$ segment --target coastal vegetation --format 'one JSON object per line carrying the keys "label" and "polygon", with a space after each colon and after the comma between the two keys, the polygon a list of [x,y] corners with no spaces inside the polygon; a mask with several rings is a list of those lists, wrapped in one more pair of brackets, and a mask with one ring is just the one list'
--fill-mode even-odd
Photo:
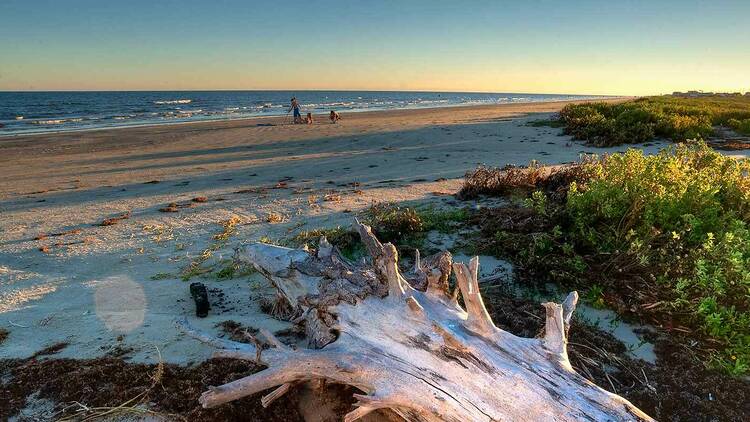
{"label": "coastal vegetation", "polygon": [[[700,350],[713,367],[718,367],[733,375],[750,373],[750,213],[750,162],[727,157],[713,151],[703,142],[691,142],[674,146],[650,157],[637,150],[589,160],[540,176],[539,168],[534,164],[526,170],[530,178],[500,176],[504,171],[485,168],[468,175],[463,195],[504,191],[495,183],[482,190],[477,181],[534,181],[533,188],[526,183],[506,186],[505,192],[512,191],[522,198],[515,207],[482,210],[471,218],[483,230],[475,252],[494,254],[513,261],[520,276],[530,282],[554,282],[583,290],[594,305],[607,305],[623,313],[637,316],[700,341]],[[516,168],[512,172],[525,172]]]}
{"label": "coastal vegetation", "polygon": [[713,96],[693,98],[668,96],[642,98],[618,104],[608,103],[595,103],[569,104],[561,110],[555,124],[562,125],[565,133],[596,146],[611,146],[630,143],[642,143],[656,138],[667,139],[677,142],[692,139],[706,139],[714,134],[716,127],[728,127],[743,135],[750,135],[750,96],[735,96],[731,97]]}
{"label": "coastal vegetation", "polygon": [[[371,227],[373,232],[384,242],[390,242],[402,249],[408,250],[421,247],[426,234],[431,231],[448,232],[453,228],[468,220],[470,213],[467,208],[447,209],[439,209],[432,207],[409,207],[387,202],[372,205],[360,215],[360,219]],[[325,236],[330,243],[338,247],[344,256],[352,260],[363,255],[364,250],[358,234],[352,228],[338,226],[334,228],[326,228],[303,231],[292,238],[288,243],[292,246],[300,246],[304,244],[314,246],[321,236]]]}

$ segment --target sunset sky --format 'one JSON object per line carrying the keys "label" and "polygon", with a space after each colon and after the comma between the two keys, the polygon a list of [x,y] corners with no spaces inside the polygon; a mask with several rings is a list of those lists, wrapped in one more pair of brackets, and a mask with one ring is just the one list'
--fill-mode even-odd
{"label": "sunset sky", "polygon": [[750,91],[750,1],[622,1],[614,3],[598,1],[359,1],[255,2],[236,0],[198,1],[0,0],[0,90],[176,90],[199,89],[322,89],[467,91],[637,95],[669,93],[675,90]]}

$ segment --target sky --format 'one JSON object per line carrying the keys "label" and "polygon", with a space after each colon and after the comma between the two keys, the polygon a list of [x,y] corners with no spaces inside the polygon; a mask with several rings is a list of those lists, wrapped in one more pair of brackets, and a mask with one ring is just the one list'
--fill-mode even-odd
{"label": "sky", "polygon": [[641,1],[547,1],[337,0],[333,1],[163,0],[0,0],[0,90],[119,90],[310,89],[460,91],[583,94],[642,95],[670,93],[675,90],[750,91],[750,0],[724,1],[661,0]]}

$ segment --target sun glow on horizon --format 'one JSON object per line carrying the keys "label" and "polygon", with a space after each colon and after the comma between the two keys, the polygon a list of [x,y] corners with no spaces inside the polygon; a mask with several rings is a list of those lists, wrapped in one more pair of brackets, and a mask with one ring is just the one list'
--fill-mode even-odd
{"label": "sun glow on horizon", "polygon": [[726,92],[750,91],[750,55],[741,54],[750,31],[743,18],[750,14],[750,2],[723,1],[710,4],[666,1],[655,5],[647,2],[612,5],[604,12],[596,2],[546,2],[536,5],[495,2],[411,2],[407,3],[323,2],[312,5],[305,3],[262,8],[259,4],[229,0],[219,7],[191,0],[154,4],[140,0],[129,6],[86,0],[70,0],[79,8],[48,1],[7,0],[0,7],[0,90],[397,90],[422,91],[552,93],[604,95],[648,95],[690,90]]}

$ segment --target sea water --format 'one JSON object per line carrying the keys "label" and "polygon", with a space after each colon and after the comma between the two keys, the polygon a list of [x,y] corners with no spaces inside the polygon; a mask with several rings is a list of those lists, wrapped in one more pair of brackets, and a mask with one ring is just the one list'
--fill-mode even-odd
{"label": "sea water", "polygon": [[340,112],[354,112],[378,110],[424,108],[470,105],[520,103],[605,98],[596,96],[545,94],[426,92],[344,91],[150,91],[108,92],[35,92],[0,92],[0,136],[74,130],[198,121],[221,120],[265,116],[278,116],[287,114],[291,97],[296,97],[300,102],[303,113],[323,113],[333,110]]}

